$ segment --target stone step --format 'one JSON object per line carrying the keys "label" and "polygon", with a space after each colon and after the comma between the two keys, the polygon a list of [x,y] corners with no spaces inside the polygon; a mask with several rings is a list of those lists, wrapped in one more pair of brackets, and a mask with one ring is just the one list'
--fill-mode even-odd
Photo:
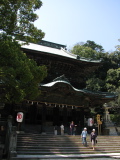
{"label": "stone step", "polygon": [[18,134],[17,139],[17,157],[13,157],[12,159],[16,160],[20,160],[24,159],[27,160],[27,159],[31,160],[48,159],[50,160],[50,158],[53,159],[57,160],[58,159],[72,159],[81,158],[81,160],[84,156],[87,157],[96,157],[94,156],[98,157],[101,153],[101,157],[105,156],[107,154],[116,154],[117,157],[120,152],[120,137],[118,136],[97,136],[98,142],[96,146],[96,150],[94,151],[92,150],[90,138],[89,134],[88,136],[88,140],[87,138],[88,146],[86,147],[82,145],[82,140],[80,136],[81,135],[76,136],[66,135],[62,136],[60,135],[54,136],[56,135],[50,135],[30,134]]}
{"label": "stone step", "polygon": [[[84,151],[78,152],[80,151],[68,152],[56,152],[58,151],[50,152],[31,152],[33,153],[27,152],[19,152],[16,154],[21,155],[52,155],[59,154],[63,155],[64,154],[65,155],[72,154],[76,155],[81,154],[87,154],[85,153],[89,154],[87,153],[92,154],[98,154],[101,152],[99,151],[94,151],[94,153],[91,149],[91,151]],[[111,153],[111,151],[106,151],[108,152],[104,151],[100,151],[103,153]],[[113,153],[120,153],[120,150],[118,150]]]}
{"label": "stone step", "polygon": [[[68,147],[56,147],[58,148],[54,147],[49,147],[51,148],[47,147],[43,147],[39,148],[35,147],[26,147],[28,146],[22,147],[17,147],[17,150],[20,151],[48,151],[46,150],[51,151],[55,150],[64,151],[73,151],[80,150],[78,151],[85,150],[90,150],[91,149],[91,145],[86,146],[88,147],[74,147],[68,148],[70,147],[66,148]],[[120,150],[120,146],[98,146],[96,145],[97,150]]]}
{"label": "stone step", "polygon": [[[20,131],[22,132],[18,132],[17,130],[17,135],[20,136],[31,136],[35,135],[33,136],[47,137],[67,137],[65,136],[70,137],[78,137],[81,135],[65,135],[67,134],[62,135],[58,135],[50,134],[50,135],[46,133],[42,134],[34,133],[27,133]],[[99,135],[102,137],[112,137],[109,135]],[[112,136],[115,137],[119,137],[117,136]],[[88,135],[90,135],[89,133]]]}
{"label": "stone step", "polygon": [[114,156],[115,158],[118,157],[120,158],[120,153],[112,153],[114,154],[108,153],[101,153],[99,154],[80,154],[76,155],[72,154],[64,155],[65,154],[60,155],[62,154],[50,155],[17,155],[17,157],[13,157],[12,160],[23,160],[21,159],[28,160],[47,160],[45,159],[54,160],[52,159],[56,160],[61,159],[61,160],[70,159],[68,160],[76,159],[74,160],[83,159],[94,159],[96,160],[100,158],[102,160],[104,158],[111,158],[111,160]]}
{"label": "stone step", "polygon": [[[19,141],[18,139],[18,143],[24,142],[25,143],[38,143],[36,142],[40,143],[38,142],[43,143],[47,143],[45,144],[50,143],[54,143],[55,144],[59,142],[60,143],[66,143],[64,142],[73,143],[81,143],[82,141],[82,139],[74,140],[69,139],[67,140],[62,139],[60,140],[61,139],[57,140],[40,140],[28,139],[30,140],[23,139],[25,140],[20,139]],[[114,140],[116,139],[111,140],[103,139],[102,140],[98,138],[97,137],[97,141],[100,143],[104,143],[102,142],[107,143],[112,143],[110,142],[115,143],[113,142],[117,143],[118,142],[119,144],[120,140],[120,139],[116,140],[118,139]],[[88,142],[92,141],[89,139],[91,138],[87,139],[87,143]]]}
{"label": "stone step", "polygon": [[[65,151],[69,150],[67,151],[76,150],[87,150],[91,149],[91,144],[89,147],[89,145],[86,147],[74,147],[68,148],[70,147],[66,148],[68,147],[59,147],[55,148],[55,147],[50,148],[46,147],[37,148],[33,147],[27,147],[29,148],[25,147],[17,147],[17,150],[22,151],[27,151],[25,150],[34,151],[40,151],[44,150],[42,151],[50,150],[48,151],[52,150],[50,151],[55,150],[59,150],[63,151],[61,150]],[[109,147],[103,146],[96,146],[97,149],[101,149],[108,150],[106,149],[113,150],[118,149],[119,151],[120,147],[118,146],[114,146],[114,149],[113,146],[107,146]]]}
{"label": "stone step", "polygon": [[[76,138],[76,140],[81,138],[80,134],[79,136],[62,136],[58,137],[60,136],[56,136],[52,137],[51,135],[51,137],[47,136],[36,136],[32,135],[35,137],[29,136],[20,136],[22,137],[18,136],[18,138],[23,138],[30,139],[28,138],[37,139],[56,139],[54,140],[59,139],[66,138],[67,139],[68,138],[72,140],[75,140]],[[97,136],[98,137],[101,139],[112,139],[110,138],[115,139],[119,139],[119,136],[108,136],[110,137]],[[91,136],[89,135],[86,137],[88,138]]]}
{"label": "stone step", "polygon": [[[59,139],[36,139],[28,138],[30,139],[23,138],[25,139],[19,139],[18,137],[18,142],[22,140],[23,141],[39,141],[44,142],[42,141],[48,142],[48,141],[52,142],[56,142],[60,141],[58,142],[62,141],[66,141],[77,142],[83,140],[81,138],[77,139],[66,138],[65,140],[65,138]],[[113,138],[109,139],[100,139],[98,136],[97,138],[98,140],[102,142],[103,141],[109,141],[113,142],[116,141],[120,141],[120,139],[111,139]],[[87,141],[90,141],[91,138],[89,137],[88,136]]]}
{"label": "stone step", "polygon": [[[61,144],[53,145],[44,145],[46,144],[42,145],[43,144],[34,145],[30,144],[32,145],[28,145],[24,144],[26,145],[22,144],[24,145],[18,145],[17,148],[21,148],[19,147],[23,148],[21,147],[26,148],[30,148],[28,149],[33,148],[37,148],[35,149],[40,148],[45,148],[43,147],[49,148],[49,149],[54,147],[55,149],[55,147],[59,148],[60,147],[65,148],[66,147],[67,149],[68,146],[72,148],[77,147],[77,148],[82,146],[82,144],[80,145],[73,144],[71,145],[64,144],[66,145]],[[116,147],[120,147],[120,143],[114,144],[110,145],[112,144],[107,144],[107,145],[103,143],[104,144],[99,144],[98,146],[98,144],[95,146],[102,147],[100,146],[108,148],[113,147],[118,148]],[[91,143],[88,143],[88,146],[91,146]]]}
{"label": "stone step", "polygon": [[[83,140],[81,138],[77,139],[73,139],[69,138],[65,139],[66,138],[58,139],[31,139],[33,138],[25,139],[27,138],[22,139],[18,138],[18,142],[22,141],[25,142],[31,141],[36,142],[42,142],[40,143],[47,142],[45,143],[50,142],[54,143],[66,141],[70,142],[68,141],[73,142],[77,142],[75,143],[80,142]],[[120,138],[118,139],[112,139],[114,138],[108,139],[100,139],[98,136],[97,140],[100,142],[107,142],[105,143],[110,142],[118,142],[116,141],[120,142]],[[89,138],[88,136],[87,141],[90,141],[90,137]]]}

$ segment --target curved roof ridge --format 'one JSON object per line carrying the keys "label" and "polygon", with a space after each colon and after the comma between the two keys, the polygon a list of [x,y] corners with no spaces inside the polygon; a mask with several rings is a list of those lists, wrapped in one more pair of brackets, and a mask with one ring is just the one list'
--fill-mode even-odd
{"label": "curved roof ridge", "polygon": [[46,87],[51,87],[58,83],[65,83],[69,85],[69,87],[70,85],[72,89],[77,92],[81,92],[85,94],[97,95],[102,96],[108,98],[114,98],[118,96],[114,93],[105,92],[95,91],[95,92],[85,89],[78,89],[74,87],[67,81],[60,79],[62,80],[59,79],[58,81],[56,78],[56,80],[46,84],[42,84],[41,86]]}

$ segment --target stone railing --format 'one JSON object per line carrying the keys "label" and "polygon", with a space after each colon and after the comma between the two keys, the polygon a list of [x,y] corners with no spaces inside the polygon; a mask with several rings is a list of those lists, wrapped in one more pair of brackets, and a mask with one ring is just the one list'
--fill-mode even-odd
{"label": "stone railing", "polygon": [[15,156],[13,157],[17,156],[16,147],[17,143],[17,139],[16,128],[15,126],[12,126],[12,116],[9,116],[7,123],[7,127],[5,128],[7,128],[6,132],[5,147],[4,146],[5,150],[4,148],[4,153],[6,156],[8,160],[13,156]]}

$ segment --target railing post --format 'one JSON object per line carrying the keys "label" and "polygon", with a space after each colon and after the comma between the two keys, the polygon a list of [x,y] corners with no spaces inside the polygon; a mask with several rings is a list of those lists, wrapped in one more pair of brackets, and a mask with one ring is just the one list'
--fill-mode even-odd
{"label": "railing post", "polygon": [[17,126],[13,126],[11,130],[10,139],[9,152],[9,157],[16,157],[17,155],[16,149],[17,141],[16,127]]}

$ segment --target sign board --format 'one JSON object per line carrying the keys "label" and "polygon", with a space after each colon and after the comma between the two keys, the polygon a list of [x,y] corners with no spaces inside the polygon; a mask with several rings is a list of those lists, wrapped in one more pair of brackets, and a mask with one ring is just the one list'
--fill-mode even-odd
{"label": "sign board", "polygon": [[97,114],[97,122],[100,121],[100,116],[101,115]]}
{"label": "sign board", "polygon": [[99,121],[96,123],[101,124],[102,124],[102,121]]}
{"label": "sign board", "polygon": [[22,122],[23,120],[23,113],[22,112],[18,112],[17,115],[16,119],[18,123],[19,122]]}

